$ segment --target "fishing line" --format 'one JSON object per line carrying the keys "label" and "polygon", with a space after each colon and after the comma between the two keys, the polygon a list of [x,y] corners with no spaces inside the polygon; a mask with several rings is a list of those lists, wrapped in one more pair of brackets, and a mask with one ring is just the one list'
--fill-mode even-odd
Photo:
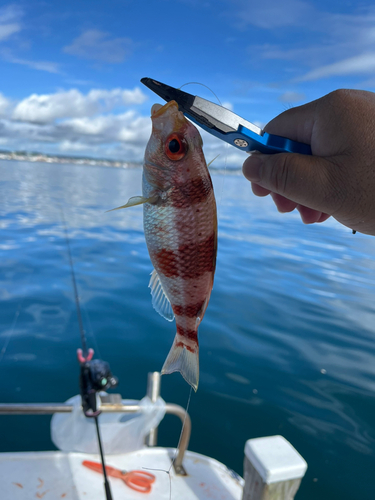
{"label": "fishing line", "polygon": [[[117,385],[117,379],[113,377],[109,370],[109,365],[98,359],[93,362],[91,360],[94,353],[92,349],[88,350],[86,337],[82,319],[80,304],[71,251],[67,228],[63,210],[61,206],[60,207],[64,230],[70,266],[78,320],[82,346],[82,351],[77,351],[81,368],[80,381],[80,387],[83,411],[84,415],[89,418],[94,418],[96,428],[97,438],[100,453],[106,499],[112,500],[110,485],[108,481],[105,465],[105,459],[103,450],[98,418],[101,411],[97,409],[96,402],[96,394],[101,390]],[[101,368],[108,369],[108,375],[104,376],[97,364],[101,364]],[[93,372],[97,366],[97,372],[93,380]],[[95,382],[103,386],[99,387],[94,386]]]}
{"label": "fishing line", "polygon": [[81,303],[81,307],[86,321],[85,320],[86,326],[88,322],[88,328],[86,328],[86,334],[88,333],[91,339],[94,344],[95,349],[94,349],[100,359],[102,358],[102,356],[100,350],[92,324],[87,309],[84,304]]}
{"label": "fishing line", "polygon": [[[204,84],[199,82],[188,82],[179,87],[179,90],[183,88],[185,86],[193,84],[200,85],[204,87],[210,91],[214,96],[220,105],[221,106],[223,105],[222,104],[219,98],[211,88]],[[219,214],[222,200],[223,192],[224,180],[223,178],[221,185],[220,193],[217,208],[218,206],[218,220],[219,218]],[[228,155],[227,152],[229,145],[228,143],[225,143],[226,155],[225,153],[224,171],[224,175],[226,174],[227,164]],[[212,161],[207,165],[209,166],[214,160],[210,160]],[[213,158],[216,159],[217,157]]]}
{"label": "fishing line", "polygon": [[178,452],[185,425],[192,394],[192,386],[190,386],[190,389],[187,403],[183,422],[176,450],[175,449],[175,454],[171,462],[171,464],[168,470],[142,467],[142,469],[147,470],[155,471],[164,472],[169,476],[169,481],[170,489],[169,500],[171,500],[172,483],[172,479],[170,473],[171,470],[174,465]]}
{"label": "fishing line", "polygon": [[66,242],[69,261],[71,269],[71,274],[73,285],[75,301],[78,320],[82,347],[83,355],[86,359],[88,352],[86,337],[83,325],[78,292],[75,275],[69,239],[67,229],[67,225],[65,220],[64,213],[62,207],[60,207],[61,214],[65,236]]}
{"label": "fishing line", "polygon": [[[178,454],[183,432],[185,425],[192,394],[192,387],[190,387],[189,395],[185,411],[185,414],[181,431],[175,453],[170,466],[168,470],[160,469],[145,469],[150,470],[164,472],[168,474],[169,478],[170,487],[170,491],[169,500],[171,500],[172,496],[172,481],[170,472],[174,464]],[[204,84],[197,82],[189,82],[182,85],[179,89],[183,88],[185,86],[193,84],[201,85],[210,91],[214,96],[220,105],[223,106],[220,100],[213,90]],[[219,209],[222,202],[224,182],[224,175],[223,177],[219,196],[218,205],[218,220],[219,218]],[[228,158],[227,151],[229,144],[226,143],[225,146],[226,152],[225,156],[224,171],[225,176],[227,166],[227,162]],[[216,158],[216,157],[207,165],[209,166]]]}
{"label": "fishing line", "polygon": [[[224,181],[224,177],[221,184],[220,195],[219,194],[218,210],[218,220],[219,220],[221,204],[222,204],[223,193]],[[227,163],[228,155],[226,150],[225,158],[224,169],[224,173],[223,178],[226,173]],[[225,148],[227,151],[229,147],[229,143],[225,143]]]}
{"label": "fishing line", "polygon": [[218,102],[219,102],[220,106],[222,106],[222,104],[220,100],[211,88],[207,86],[206,85],[199,82],[188,82],[179,87],[179,90],[185,86],[187,85],[194,84],[200,85],[206,88],[214,95]]}
{"label": "fishing line", "polygon": [[[169,479],[170,490],[169,495],[169,500],[171,500],[172,496],[172,480],[170,472],[175,463],[178,454],[181,441],[186,422],[187,415],[191,400],[192,392],[192,387],[190,387],[188,399],[185,410],[185,414],[177,446],[175,450],[173,458],[170,466],[168,470],[142,467],[146,470],[168,473]],[[181,90],[185,86],[193,84],[201,85],[210,91],[214,96],[218,102],[221,107],[222,105],[220,100],[213,90],[204,84],[197,82],[187,82],[180,87]],[[222,181],[219,203],[219,205],[221,204],[223,191],[224,179]],[[225,156],[225,163],[224,172],[225,174],[227,163],[227,153]],[[212,159],[208,166],[212,163]],[[228,145],[226,144],[226,150]]]}
{"label": "fishing line", "polygon": [[1,350],[0,353],[0,363],[1,363],[9,344],[11,338],[13,334],[18,318],[20,314],[22,304],[24,299],[18,304],[18,305],[12,324],[11,328],[6,338],[4,345]]}
{"label": "fishing line", "polygon": [[62,218],[69,259],[70,266],[72,271],[72,277],[75,299],[76,306],[81,337],[83,351],[83,355],[86,356],[87,354],[87,339],[86,341],[87,333],[83,327],[83,322],[81,310],[83,310],[85,315],[86,321],[88,323],[90,336],[95,346],[95,351],[101,359],[101,354],[94,331],[92,327],[90,318],[85,305],[80,303],[79,298],[75,276],[73,263],[70,245],[70,241],[68,235],[67,226],[62,206],[60,205],[61,218]]}
{"label": "fishing line", "polygon": [[169,473],[176,459],[178,453],[181,440],[183,432],[185,425],[187,415],[191,399],[192,391],[192,386],[190,386],[189,396],[188,399],[185,411],[185,414],[181,431],[179,439],[176,450],[175,451],[175,455],[173,459],[169,469],[168,472]]}

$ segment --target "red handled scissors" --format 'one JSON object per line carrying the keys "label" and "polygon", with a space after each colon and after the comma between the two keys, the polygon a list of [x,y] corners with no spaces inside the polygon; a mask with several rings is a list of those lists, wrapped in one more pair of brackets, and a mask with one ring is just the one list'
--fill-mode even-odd
{"label": "red handled scissors", "polygon": [[[137,491],[145,493],[149,493],[151,490],[151,486],[154,482],[156,478],[153,474],[143,471],[137,470],[126,472],[110,466],[105,467],[107,475],[113,477],[118,478],[123,480],[127,486]],[[86,467],[97,472],[102,473],[103,471],[102,466],[100,463],[89,461],[83,461],[82,464]]]}

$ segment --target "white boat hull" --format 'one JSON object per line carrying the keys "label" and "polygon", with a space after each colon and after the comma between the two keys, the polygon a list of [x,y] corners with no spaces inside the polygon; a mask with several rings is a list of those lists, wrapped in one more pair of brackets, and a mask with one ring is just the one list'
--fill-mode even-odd
{"label": "white boat hull", "polygon": [[[155,475],[156,479],[152,486],[152,491],[146,494],[138,492],[128,487],[121,479],[109,478],[113,500],[138,500],[142,498],[162,500],[241,500],[243,489],[243,479],[220,462],[200,454],[186,451],[183,464],[188,476],[177,476],[171,466],[171,459],[176,453],[175,449],[153,447],[139,450],[131,453],[106,456],[106,464],[126,471],[145,469]],[[79,453],[52,452],[34,452],[4,453],[0,454],[0,484],[2,500],[58,499],[73,500],[104,500],[105,496],[102,475],[81,465],[83,460],[100,461],[99,456]]]}

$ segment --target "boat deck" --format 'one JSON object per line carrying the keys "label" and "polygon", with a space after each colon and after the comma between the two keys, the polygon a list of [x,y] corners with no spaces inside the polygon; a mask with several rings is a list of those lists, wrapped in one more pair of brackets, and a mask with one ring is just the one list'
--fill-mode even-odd
{"label": "boat deck", "polygon": [[[185,452],[184,465],[187,476],[177,476],[171,464],[171,460],[177,450],[156,447],[143,449],[135,452],[119,455],[106,455],[106,465],[125,470],[145,469],[155,475],[156,479],[149,494],[142,493],[129,488],[121,479],[109,478],[113,499],[138,500],[142,498],[162,500],[176,499],[191,500],[242,500],[243,479],[224,465],[214,459],[189,451]],[[105,496],[102,475],[86,468],[82,464],[83,459],[100,462],[99,456],[80,453],[51,452],[0,453],[0,479],[2,500],[60,499],[71,500],[104,500]],[[169,474],[164,471],[170,470]]]}

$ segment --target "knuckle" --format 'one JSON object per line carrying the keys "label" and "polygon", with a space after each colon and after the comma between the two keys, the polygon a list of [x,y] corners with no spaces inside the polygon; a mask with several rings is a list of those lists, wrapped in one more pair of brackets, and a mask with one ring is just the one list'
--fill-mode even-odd
{"label": "knuckle", "polygon": [[349,89],[338,89],[328,94],[327,96],[330,101],[332,105],[341,105],[352,98],[353,91]]}

